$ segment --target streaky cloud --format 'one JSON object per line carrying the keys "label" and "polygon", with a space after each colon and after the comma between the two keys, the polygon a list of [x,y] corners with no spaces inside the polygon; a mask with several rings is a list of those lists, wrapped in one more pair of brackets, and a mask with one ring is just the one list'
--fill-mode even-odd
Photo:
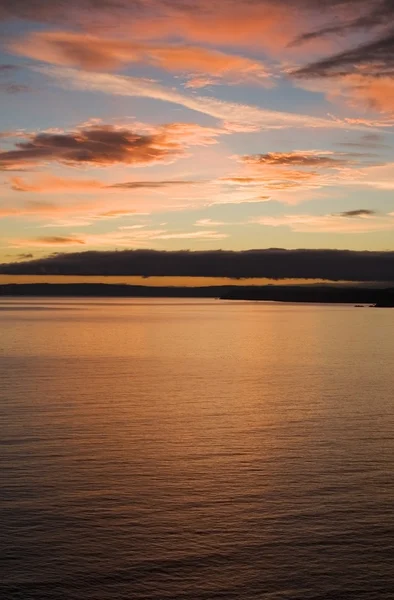
{"label": "streaky cloud", "polygon": [[354,73],[361,75],[360,69],[360,65],[366,65],[368,68],[366,73],[369,77],[374,76],[379,78],[385,76],[393,77],[394,73],[394,31],[392,31],[376,40],[358,45],[358,46],[333,55],[329,57],[309,64],[293,72],[293,76],[301,78],[312,77],[325,77],[342,76]]}
{"label": "streaky cloud", "polygon": [[355,217],[372,216],[377,214],[377,212],[373,210],[365,209],[356,209],[358,210],[353,210],[347,211],[340,213],[340,216],[345,217]]}
{"label": "streaky cloud", "polygon": [[194,111],[208,115],[223,122],[229,130],[250,131],[261,129],[300,128],[349,128],[349,123],[342,120],[269,110],[250,105],[238,104],[206,96],[187,95],[146,79],[103,73],[94,73],[68,68],[40,66],[31,68],[54,79],[60,86],[77,90],[101,92],[107,94],[125,96],[150,98],[179,105]]}

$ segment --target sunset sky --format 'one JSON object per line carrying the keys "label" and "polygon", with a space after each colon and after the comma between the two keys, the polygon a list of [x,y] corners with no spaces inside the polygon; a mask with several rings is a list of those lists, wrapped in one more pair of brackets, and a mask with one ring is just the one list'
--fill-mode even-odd
{"label": "sunset sky", "polygon": [[274,0],[70,0],[61,3],[50,0],[0,0],[1,55],[0,60],[0,262],[42,257],[52,253],[133,248],[173,249],[328,248],[363,250],[394,250],[394,10],[392,0]]}

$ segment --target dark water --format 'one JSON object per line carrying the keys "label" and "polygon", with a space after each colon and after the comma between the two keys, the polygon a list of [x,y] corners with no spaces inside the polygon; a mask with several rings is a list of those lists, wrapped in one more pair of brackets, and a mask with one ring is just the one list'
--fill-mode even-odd
{"label": "dark water", "polygon": [[394,599],[394,437],[394,310],[342,307],[161,300],[116,301],[3,299],[0,303],[0,390],[2,494],[0,508],[1,598],[7,600],[139,600],[284,599],[383,600]]}

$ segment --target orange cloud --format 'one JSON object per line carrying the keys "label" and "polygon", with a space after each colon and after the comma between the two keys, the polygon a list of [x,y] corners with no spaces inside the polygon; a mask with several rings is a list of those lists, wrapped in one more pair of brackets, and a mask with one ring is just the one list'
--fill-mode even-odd
{"label": "orange cloud", "polygon": [[20,205],[11,204],[13,205],[6,204],[0,207],[0,218],[11,217],[28,217],[41,219],[57,217],[71,216],[75,217],[83,215],[91,215],[104,210],[104,204],[97,201],[94,204],[90,202],[75,202],[60,204],[55,204],[51,202],[35,201],[31,200]]}
{"label": "orange cloud", "polygon": [[26,134],[24,141],[18,141],[13,149],[8,151],[0,151],[0,168],[7,170],[51,162],[56,162],[73,166],[83,165],[104,166],[123,164],[140,166],[160,162],[169,163],[185,155],[185,149],[191,145],[205,145],[217,142],[215,138],[221,130],[182,123],[174,123],[153,128],[149,127],[147,132],[140,132],[124,127],[101,124],[84,125],[72,132],[61,132],[51,131],[39,133]]}
{"label": "orange cloud", "polygon": [[195,185],[197,182],[184,180],[155,180],[145,181],[135,180],[106,184],[97,180],[89,180],[58,177],[50,175],[42,175],[31,180],[27,181],[20,177],[11,177],[9,181],[12,189],[19,192],[44,193],[60,193],[68,191],[77,191],[87,193],[91,192],[95,194],[98,190],[103,191],[112,191],[153,190],[185,185]]}
{"label": "orange cloud", "polygon": [[238,176],[222,178],[218,181],[226,184],[244,187],[249,186],[259,186],[268,189],[284,189],[302,186],[308,187],[317,185],[322,176],[317,171],[307,171],[293,170],[280,167],[270,166],[265,169],[263,175],[256,174],[252,176]]}
{"label": "orange cloud", "polygon": [[10,178],[11,187],[14,191],[25,192],[43,193],[48,192],[78,191],[89,192],[105,187],[102,183],[96,180],[85,180],[57,177],[49,175],[44,175],[37,178],[32,182],[28,182],[20,177],[14,177]]}
{"label": "orange cloud", "polygon": [[27,245],[32,247],[55,246],[60,246],[69,245],[67,246],[83,245],[86,243],[84,239],[80,237],[76,237],[72,235],[70,236],[42,236],[28,241],[24,239],[16,239],[11,242],[11,247],[17,248],[18,247],[23,247]]}
{"label": "orange cloud", "polygon": [[44,32],[32,32],[29,36],[14,40],[8,48],[16,54],[57,65],[77,67],[87,70],[109,70],[116,69],[130,63],[139,63],[148,64],[172,72],[184,74],[192,79],[189,87],[204,87],[204,78],[195,78],[198,74],[211,77],[207,81],[211,83],[222,80],[234,83],[267,84],[270,77],[268,69],[259,61],[210,49],[181,45],[157,45],[146,43],[138,43],[77,33],[63,32]]}
{"label": "orange cloud", "polygon": [[232,186],[237,190],[253,189],[262,193],[268,192],[272,200],[295,204],[310,199],[312,191],[316,199],[316,194],[320,189],[340,186],[367,187],[390,190],[394,189],[393,164],[389,163],[376,165],[361,162],[370,155],[349,154],[340,152],[308,150],[285,153],[274,152],[265,154],[248,155],[241,157],[235,157],[244,167],[232,175],[218,179],[216,183]]}
{"label": "orange cloud", "polygon": [[367,108],[387,115],[386,120],[373,118],[368,118],[356,116],[345,120],[352,125],[359,125],[385,127],[392,127],[394,124],[394,79],[390,76],[384,76],[376,77],[368,75],[368,69],[367,67],[355,73],[314,80],[310,79],[304,79],[294,80],[297,86],[312,92],[323,93],[329,101],[334,102],[341,101],[354,108],[364,109]]}
{"label": "orange cloud", "polygon": [[150,39],[180,37],[194,42],[228,46],[235,45],[247,47],[253,46],[262,48],[276,49],[285,47],[299,32],[299,26],[298,15],[285,4],[281,3],[262,2],[258,3],[242,3],[231,0],[226,2],[224,7],[221,3],[215,3],[208,0],[199,0],[193,10],[186,10],[173,6],[157,18],[152,18],[152,15],[145,19],[136,20],[130,24],[133,34],[141,38]]}
{"label": "orange cloud", "polygon": [[342,164],[349,164],[349,159],[344,158],[343,153],[338,156],[334,156],[335,153],[331,151],[323,151],[310,150],[306,151],[278,152],[271,152],[264,154],[247,155],[240,158],[242,163],[257,166],[275,165],[286,166],[312,167],[319,168],[336,167]]}
{"label": "orange cloud", "polygon": [[345,77],[343,84],[349,88],[348,91],[356,102],[364,104],[371,108],[384,113],[394,114],[394,79],[388,76],[384,77],[376,78],[360,75],[353,74]]}

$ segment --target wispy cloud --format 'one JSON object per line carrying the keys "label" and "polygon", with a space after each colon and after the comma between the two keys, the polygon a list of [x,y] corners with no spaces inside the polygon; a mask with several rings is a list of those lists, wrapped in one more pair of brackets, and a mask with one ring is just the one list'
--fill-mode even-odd
{"label": "wispy cloud", "polygon": [[20,68],[17,65],[5,63],[1,63],[3,64],[0,64],[0,76],[8,75],[8,74],[12,73],[12,74]]}
{"label": "wispy cloud", "polygon": [[160,189],[181,186],[185,186],[196,185],[199,183],[195,181],[181,180],[152,180],[150,181],[130,181],[117,183],[110,185],[106,186],[106,189],[128,190],[149,189]]}
{"label": "wispy cloud", "polygon": [[141,190],[157,190],[174,187],[181,186],[197,185],[197,182],[185,180],[155,180],[143,181],[139,180],[119,182],[108,184],[98,180],[92,179],[81,179],[62,177],[56,177],[52,175],[39,175],[30,180],[20,177],[11,177],[9,181],[11,189],[18,192],[43,193],[61,193],[69,191],[75,191],[87,193],[105,192]]}
{"label": "wispy cloud", "polygon": [[[329,57],[312,63],[295,71],[294,75],[298,77],[326,77],[346,75],[359,72],[361,67],[368,67],[368,71],[369,75],[378,77],[385,76],[392,76],[394,73],[394,33],[391,31],[375,40],[361,44],[355,47],[333,55]],[[393,7],[391,17],[394,18],[394,9]]]}
{"label": "wispy cloud", "polygon": [[305,150],[303,151],[281,152],[271,152],[264,154],[247,155],[240,158],[241,162],[251,165],[258,166],[270,165],[324,168],[337,166],[350,163],[348,155],[337,153],[337,155],[332,151]]}
{"label": "wispy cloud", "polygon": [[48,193],[52,193],[68,191],[97,192],[96,191],[103,188],[103,184],[97,180],[89,179],[81,179],[57,177],[50,175],[41,175],[28,182],[25,178],[15,176],[10,178],[10,185],[13,190],[19,192]]}
{"label": "wispy cloud", "polygon": [[[51,246],[66,246],[84,245],[85,243],[84,239],[74,236],[43,236],[31,240],[30,246],[34,247]],[[24,239],[18,240],[19,239],[12,241],[11,247],[22,247],[26,245]]]}
{"label": "wispy cloud", "polygon": [[31,87],[25,84],[9,83],[0,83],[0,92],[8,94],[14,94],[25,93],[31,91]]}
{"label": "wispy cloud", "polygon": [[370,153],[349,153],[329,151],[305,150],[301,151],[297,150],[289,153],[276,152],[235,157],[242,167],[238,172],[221,178],[218,182],[240,189],[248,189],[258,190],[263,194],[268,192],[272,199],[291,204],[297,204],[309,198],[304,193],[330,187],[343,186],[366,186],[377,189],[394,189],[394,180],[392,175],[394,167],[392,163],[375,164],[369,162]]}
{"label": "wispy cloud", "polygon": [[109,246],[122,247],[142,247],[151,245],[157,242],[172,240],[187,240],[204,241],[224,239],[229,236],[227,234],[218,232],[214,230],[188,231],[171,231],[164,229],[126,228],[123,227],[111,232],[100,234],[89,234],[77,235],[73,234],[66,236],[42,236],[34,238],[24,238],[10,239],[8,242],[8,247],[13,248],[52,246],[72,246],[85,245],[91,247]]}
{"label": "wispy cloud", "polygon": [[308,91],[322,93],[330,102],[346,104],[354,109],[369,109],[376,113],[380,113],[383,115],[372,119],[358,117],[348,120],[349,123],[356,123],[379,127],[392,127],[394,123],[394,84],[392,76],[383,76],[377,77],[369,75],[369,67],[357,72],[329,78],[319,78],[313,79],[301,78],[294,81],[296,85]]}
{"label": "wispy cloud", "polygon": [[263,216],[253,219],[253,222],[261,225],[273,227],[286,227],[295,232],[308,233],[333,233],[358,234],[379,231],[385,231],[394,230],[394,213],[380,216],[376,215],[374,211],[362,209],[358,210],[348,211],[338,214],[327,214],[323,215],[305,214],[288,214],[280,216]]}
{"label": "wispy cloud", "polygon": [[198,227],[214,227],[228,225],[229,223],[224,222],[220,221],[216,221],[208,218],[204,219],[200,219],[195,222],[194,225]]}
{"label": "wispy cloud", "polygon": [[116,75],[107,73],[94,73],[59,67],[42,67],[32,68],[56,80],[60,86],[75,89],[100,92],[113,95],[143,97],[164,101],[183,106],[191,110],[211,116],[223,122],[230,130],[247,131],[259,129],[273,129],[289,127],[300,128],[349,128],[349,123],[335,119],[284,112],[270,110],[248,105],[234,103],[206,96],[187,95],[146,79]]}

